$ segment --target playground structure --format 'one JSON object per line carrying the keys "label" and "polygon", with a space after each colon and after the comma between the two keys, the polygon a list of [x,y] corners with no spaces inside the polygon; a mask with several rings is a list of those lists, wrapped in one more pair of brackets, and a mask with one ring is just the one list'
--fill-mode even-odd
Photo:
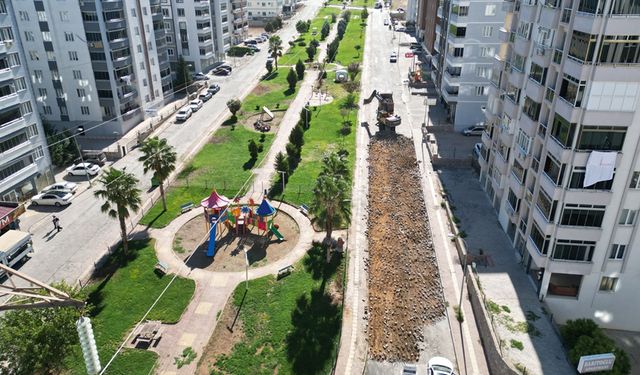
{"label": "playground structure", "polygon": [[374,90],[370,96],[364,100],[364,105],[371,103],[375,97],[378,101],[378,106],[376,114],[377,124],[382,132],[387,130],[395,134],[395,128],[400,125],[401,121],[400,115],[394,115],[394,103],[392,93],[381,93],[376,90]]}
{"label": "playground structure", "polygon": [[240,204],[238,200],[234,201],[220,194],[214,189],[209,197],[205,198],[201,201],[207,226],[209,231],[209,241],[207,251],[207,256],[212,257],[215,255],[217,233],[220,225],[224,225],[230,233],[235,233],[236,236],[243,236],[257,227],[258,231],[258,235],[265,236],[273,234],[280,242],[285,239],[278,230],[278,226],[272,222],[278,211],[264,198],[259,206],[254,210],[255,203],[251,198],[247,204]]}
{"label": "playground structure", "polygon": [[275,116],[274,115],[268,108],[263,106],[261,114],[259,119],[255,121],[254,126],[255,130],[262,132],[267,132],[271,130],[271,126],[268,122],[272,121],[273,120]]}

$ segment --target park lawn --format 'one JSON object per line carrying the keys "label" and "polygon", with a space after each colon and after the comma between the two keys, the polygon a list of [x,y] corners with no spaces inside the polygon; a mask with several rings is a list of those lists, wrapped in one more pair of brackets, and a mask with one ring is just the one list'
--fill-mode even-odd
{"label": "park lawn", "polygon": [[[299,46],[297,43],[289,48],[278,60],[278,65],[295,65],[299,59],[304,62],[308,57],[306,49],[312,39],[316,39],[320,42],[320,34],[325,18],[331,23],[331,14],[335,14],[337,15],[342,11],[337,8],[327,7],[325,8],[321,8],[315,18],[312,19],[311,26],[308,32],[300,34],[300,38],[307,44],[304,46]],[[314,27],[316,28],[318,32],[316,36],[312,36],[311,33]],[[284,41],[282,42],[288,46],[288,41]],[[330,24],[332,28],[336,24]]]}
{"label": "park lawn", "polygon": [[344,265],[339,255],[334,255],[330,264],[326,263],[324,250],[320,244],[314,244],[305,257],[295,265],[294,272],[279,281],[272,275],[249,281],[248,291],[245,296],[245,287],[243,283],[236,287],[231,301],[235,309],[240,309],[239,318],[242,323],[244,335],[241,341],[236,343],[229,355],[219,355],[210,374],[329,374],[336,358],[341,326],[342,310],[341,302],[343,289]]}
{"label": "park lawn", "polygon": [[[363,60],[365,31],[366,29],[366,24],[361,24],[360,13],[352,11],[351,19],[347,26],[345,34],[339,45],[338,52],[335,61],[344,66],[346,66],[352,62],[357,62],[361,63]],[[358,48],[355,46],[361,46]]]}
{"label": "park lawn", "polygon": [[201,200],[209,195],[214,187],[221,193],[231,197],[235,195],[252,175],[251,169],[266,155],[274,138],[274,134],[265,134],[263,145],[263,152],[259,154],[257,161],[251,161],[247,145],[252,138],[259,143],[261,135],[242,126],[231,127],[225,126],[218,129],[214,134],[210,142],[204,145],[189,164],[181,172],[166,193],[167,205],[167,211],[163,211],[161,199],[140,220],[141,224],[157,228],[165,227],[180,214],[180,206],[188,202],[192,202],[197,206]]}
{"label": "park lawn", "polygon": [[[143,316],[172,278],[171,274],[159,278],[154,272],[154,267],[157,262],[153,240],[129,242],[131,254],[126,260],[119,252],[112,255],[102,269],[107,273],[103,278],[88,286],[88,301],[90,308],[89,312],[101,361],[103,365],[111,358],[128,333]],[[167,323],[174,323],[178,321],[192,298],[195,288],[195,281],[178,277],[167,290],[162,298],[146,318],[150,320],[160,320]],[[158,355],[150,351],[133,349],[126,349],[113,361],[106,374],[148,374],[155,364]],[[85,368],[79,344],[68,359],[70,372],[74,374],[85,374]]]}
{"label": "park lawn", "polygon": [[295,97],[300,84],[297,84],[295,90],[290,90],[286,79],[289,68],[282,67],[274,71],[258,83],[255,89],[243,100],[243,104],[240,113],[238,113],[240,119],[245,115],[261,111],[262,106],[266,106],[271,110],[279,109],[284,111]]}

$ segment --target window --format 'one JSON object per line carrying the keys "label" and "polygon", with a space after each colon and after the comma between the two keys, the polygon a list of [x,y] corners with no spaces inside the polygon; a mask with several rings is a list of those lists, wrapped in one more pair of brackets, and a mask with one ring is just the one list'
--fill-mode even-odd
{"label": "window", "polygon": [[491,37],[493,33],[493,26],[484,26],[482,32],[482,36],[485,37]]}
{"label": "window", "polygon": [[586,168],[582,167],[575,167],[571,175],[569,186],[570,189],[579,189],[602,190],[611,190],[614,178],[610,180],[604,181],[600,181],[590,186],[584,187],[584,181],[586,170]]}
{"label": "window", "polygon": [[620,244],[613,244],[609,255],[609,259],[620,260],[624,259],[624,254],[626,249],[626,245]]}
{"label": "window", "polygon": [[16,91],[22,91],[27,89],[27,87],[25,79],[23,77],[19,77],[19,78],[14,79],[14,84]]}
{"label": "window", "polygon": [[582,150],[616,151],[621,151],[624,144],[627,127],[597,126],[582,126],[578,139],[577,149]]}
{"label": "window", "polygon": [[88,32],[85,34],[87,42],[94,42],[101,41],[102,39],[101,34],[99,33],[92,32]]}
{"label": "window", "polygon": [[550,197],[546,193],[543,189],[540,189],[537,200],[536,205],[547,221],[551,221],[555,213],[555,210],[557,205],[557,201],[552,201]]}
{"label": "window", "polygon": [[506,97],[515,103],[518,103],[520,95],[520,89],[508,82],[506,87],[505,90]]}
{"label": "window", "polygon": [[83,106],[79,107],[81,108],[81,113],[84,115],[88,115],[90,114],[89,107],[87,106]]}
{"label": "window", "polygon": [[74,34],[69,32],[66,32],[64,33],[65,37],[65,41],[69,42],[73,42],[74,40]]}
{"label": "window", "polygon": [[175,54],[173,49],[172,48],[168,48],[167,51],[168,56],[174,56],[174,54]]}
{"label": "window", "polygon": [[77,88],[77,93],[78,97],[80,97],[81,98],[86,96],[86,94],[85,89],[81,88],[79,88],[78,90]]}
{"label": "window", "polygon": [[98,21],[98,17],[96,12],[90,12],[86,11],[88,12],[82,12],[82,17],[83,21],[93,22],[97,22]]}
{"label": "window", "polygon": [[509,205],[514,212],[518,212],[519,200],[517,197],[509,187],[508,201],[507,199]]}
{"label": "window", "polygon": [[137,16],[136,14],[136,10],[135,8],[131,8],[131,15],[132,17],[136,17]]}
{"label": "window", "polygon": [[572,105],[580,108],[586,86],[586,81],[580,81],[564,73],[560,89],[559,96],[564,99]]}
{"label": "window", "polygon": [[20,107],[21,113],[23,116],[29,114],[33,112],[33,109],[30,101],[26,102],[21,103]]}
{"label": "window", "polygon": [[526,57],[521,55],[517,54],[514,53],[513,60],[512,58],[511,64],[512,68],[520,72],[523,72],[526,59]]}
{"label": "window", "polygon": [[518,24],[518,27],[516,31],[516,35],[525,39],[529,39],[531,35],[531,31],[533,26],[533,24],[528,22],[522,22]]}
{"label": "window", "polygon": [[38,135],[38,129],[36,124],[34,124],[27,127],[27,137],[30,138],[34,137]]}
{"label": "window", "polygon": [[531,137],[529,137],[520,127],[518,134],[516,138],[516,143],[518,144],[520,151],[521,152],[525,154],[529,154],[531,142]]}
{"label": "window", "polygon": [[7,54],[7,59],[10,67],[13,67],[20,66],[20,59],[18,53],[9,53],[11,54]]}
{"label": "window", "polygon": [[111,90],[97,90],[98,97],[103,98],[112,98],[113,96],[113,94]]}
{"label": "window", "polygon": [[37,51],[29,51],[29,55],[31,60],[34,61],[38,61],[39,59],[39,55]]}
{"label": "window", "polygon": [[478,96],[484,96],[488,95],[488,86],[476,86],[475,91],[475,95]]}
{"label": "window", "polygon": [[591,241],[571,240],[564,240],[560,239],[556,241],[552,258],[556,260],[563,260],[576,261],[591,262],[596,243]]}
{"label": "window", "polygon": [[147,87],[148,83],[147,79],[145,77],[143,80],[143,86],[146,87]]}
{"label": "window", "polygon": [[73,78],[76,79],[82,79],[82,74],[80,70],[73,70]]}
{"label": "window", "polygon": [[61,116],[68,116],[68,110],[66,106],[61,106],[59,107]]}
{"label": "window", "polygon": [[607,206],[599,206],[583,204],[565,204],[561,217],[560,225],[587,227],[601,227],[606,207]]}
{"label": "window", "polygon": [[495,48],[493,47],[480,47],[480,56],[483,57],[493,57],[495,54]]}
{"label": "window", "polygon": [[138,27],[136,27],[138,26],[134,27],[135,35],[140,35],[140,32]]}
{"label": "window", "polygon": [[543,170],[544,172],[556,186],[560,186],[562,183],[565,168],[566,164],[562,164],[558,161],[548,152],[544,165]]}
{"label": "window", "polygon": [[38,88],[38,92],[40,97],[45,98],[47,97],[47,89],[45,88]]}
{"label": "window", "polygon": [[453,57],[463,57],[464,52],[464,48],[462,47],[455,47],[457,48],[453,48],[453,54],[452,52]]}
{"label": "window", "polygon": [[543,255],[547,255],[550,240],[550,236],[545,236],[538,226],[534,220],[532,227],[531,232],[529,237],[532,241],[538,251]]}
{"label": "window", "polygon": [[166,37],[166,42],[168,43],[172,43],[173,41],[173,40],[172,36],[168,35]]}
{"label": "window", "polygon": [[143,15],[147,15],[148,14],[147,11],[147,7],[142,7],[143,13]]}
{"label": "window", "polygon": [[531,64],[529,78],[534,81],[540,84],[540,85],[544,85],[546,80],[546,78],[547,68],[544,68],[532,62]]}
{"label": "window", "polygon": [[69,51],[69,59],[72,61],[78,61],[78,56],[77,51]]}
{"label": "window", "polygon": [[571,147],[573,140],[576,124],[574,123],[570,123],[566,120],[557,114],[554,117],[551,135],[556,140],[566,148]]}
{"label": "window", "polygon": [[602,277],[599,289],[601,291],[611,292],[615,292],[617,286],[618,278],[616,277],[609,277],[603,276],[605,277]]}
{"label": "window", "polygon": [[37,11],[38,20],[41,22],[47,22],[47,15],[45,11]]}
{"label": "window", "polygon": [[43,113],[46,115],[50,115],[52,114],[52,110],[51,106],[46,105],[44,106],[43,107]]}
{"label": "window", "polygon": [[144,62],[140,62],[140,70],[145,70],[145,66]]}
{"label": "window", "polygon": [[496,5],[494,4],[487,4],[485,8],[485,16],[495,16],[496,14]]}
{"label": "window", "polygon": [[43,77],[43,73],[42,70],[33,70],[33,75],[32,77],[33,83],[40,82],[41,82]]}
{"label": "window", "polygon": [[177,8],[177,16],[181,17],[185,17],[185,12],[184,8]]}
{"label": "window", "polygon": [[28,12],[24,11],[18,11],[20,21],[28,21],[30,20]]}
{"label": "window", "polygon": [[57,88],[55,89],[56,93],[56,97],[59,98],[64,98],[65,96],[63,89],[59,88]]}
{"label": "window", "polygon": [[535,121],[538,121],[540,112],[541,104],[534,101],[530,98],[526,96],[524,101],[523,112],[530,118]]}
{"label": "window", "polygon": [[453,24],[450,24],[449,29],[449,34],[456,37],[465,37],[466,35],[466,27],[460,27]]}
{"label": "window", "polygon": [[635,221],[637,210],[623,209],[618,222],[619,225],[633,225]]}
{"label": "window", "polygon": [[34,35],[32,31],[26,31],[24,32],[25,38],[25,40],[30,42],[33,41],[34,41]]}
{"label": "window", "polygon": [[475,71],[477,76],[480,77],[488,79],[491,77],[492,72],[492,68],[488,66],[476,66]]}
{"label": "window", "polygon": [[52,41],[50,32],[48,31],[42,31],[42,37],[43,41],[47,42],[51,42]]}
{"label": "window", "polygon": [[69,22],[69,12],[67,11],[61,11],[59,12],[60,20],[63,22]]}
{"label": "window", "polygon": [[170,13],[168,8],[162,8],[162,12],[163,16],[168,18],[170,17]]}
{"label": "window", "polygon": [[468,16],[469,8],[470,7],[466,6],[453,5],[452,8],[452,13],[462,17],[464,16]]}
{"label": "window", "polygon": [[517,159],[514,159],[513,166],[511,170],[512,174],[518,181],[521,185],[524,181],[526,176],[526,172],[522,166]]}
{"label": "window", "polygon": [[575,59],[581,62],[590,62],[594,55],[597,37],[593,35],[574,30],[572,34],[569,49],[569,55]]}
{"label": "window", "polygon": [[640,189],[640,171],[634,171],[632,175],[632,178],[630,182],[629,188],[634,189]]}
{"label": "window", "polygon": [[635,64],[640,63],[640,40],[638,35],[606,35],[603,40],[599,55],[599,62],[605,64]]}
{"label": "window", "polygon": [[42,146],[38,146],[34,151],[32,154],[34,160],[37,160],[45,156],[44,151],[44,150]]}

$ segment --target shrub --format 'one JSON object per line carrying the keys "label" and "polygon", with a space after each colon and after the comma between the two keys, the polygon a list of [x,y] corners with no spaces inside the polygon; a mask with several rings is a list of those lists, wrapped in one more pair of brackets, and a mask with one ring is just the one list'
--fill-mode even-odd
{"label": "shrub", "polygon": [[306,42],[304,41],[300,41],[299,43],[298,41],[298,46],[304,47],[305,45],[306,47]]}
{"label": "shrub", "polygon": [[570,349],[574,347],[581,336],[589,336],[593,337],[600,329],[598,325],[594,321],[590,319],[577,319],[575,320],[568,320],[565,325],[560,328],[561,335],[567,347]]}
{"label": "shrub", "polygon": [[294,90],[297,82],[297,76],[293,69],[291,67],[286,78],[288,83],[289,87],[290,90]]}
{"label": "shrub", "polygon": [[296,147],[301,148],[304,144],[304,130],[301,126],[297,125],[292,130],[289,137],[289,142],[295,145]]}
{"label": "shrub", "polygon": [[305,67],[304,63],[300,60],[298,60],[295,66],[295,70],[298,78],[298,80],[302,80],[304,77]]}
{"label": "shrub", "polygon": [[257,159],[258,154],[259,152],[259,148],[255,140],[252,139],[248,141],[248,149],[251,159]]}
{"label": "shrub", "polygon": [[229,48],[228,53],[227,51],[228,56],[237,57],[241,57],[245,55],[251,51],[249,48],[241,46],[234,46]]}
{"label": "shrub", "polygon": [[511,339],[510,342],[511,347],[514,348],[515,348],[521,351],[524,349],[524,346],[522,342],[517,340]]}

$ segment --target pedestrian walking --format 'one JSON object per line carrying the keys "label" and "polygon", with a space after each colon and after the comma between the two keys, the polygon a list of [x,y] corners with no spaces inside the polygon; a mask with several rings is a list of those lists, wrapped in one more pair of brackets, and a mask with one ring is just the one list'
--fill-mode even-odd
{"label": "pedestrian walking", "polygon": [[57,216],[53,215],[53,222],[54,228],[58,233],[61,229],[62,231],[62,228],[59,223],[60,220],[59,219]]}

